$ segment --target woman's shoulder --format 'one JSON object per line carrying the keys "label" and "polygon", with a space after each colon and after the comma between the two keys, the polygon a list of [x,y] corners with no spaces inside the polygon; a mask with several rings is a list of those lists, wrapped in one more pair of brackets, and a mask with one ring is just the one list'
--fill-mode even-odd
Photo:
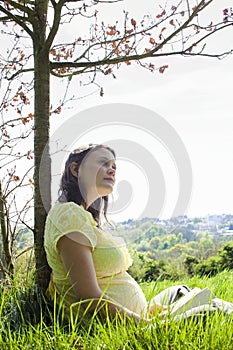
{"label": "woman's shoulder", "polygon": [[56,213],[61,213],[69,211],[71,211],[83,213],[84,209],[82,206],[77,204],[73,202],[56,202],[52,207],[49,212],[50,215],[52,215]]}
{"label": "woman's shoulder", "polygon": [[45,245],[49,251],[50,242],[53,242],[51,247],[56,250],[56,245],[58,241],[61,237],[70,233],[79,232],[84,234],[90,241],[92,246],[95,247],[96,245],[96,234],[92,227],[97,225],[93,223],[91,217],[92,217],[91,213],[87,212],[83,207],[72,202],[68,202],[64,203],[56,203],[52,208],[49,213],[46,221],[45,230]]}
{"label": "woman's shoulder", "polygon": [[93,223],[92,224],[96,225],[96,223],[92,216],[92,214],[85,210],[84,207],[73,202],[56,202],[52,208],[51,209],[48,216],[52,218],[56,217],[57,219],[62,218],[63,221],[66,217],[70,219],[70,218],[75,217],[76,220],[79,216],[80,220],[82,217],[82,221],[90,221]]}

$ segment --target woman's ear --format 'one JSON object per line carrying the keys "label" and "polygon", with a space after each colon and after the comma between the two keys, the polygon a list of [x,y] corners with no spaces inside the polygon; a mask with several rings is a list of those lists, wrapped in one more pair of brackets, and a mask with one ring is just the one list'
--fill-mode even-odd
{"label": "woman's ear", "polygon": [[73,176],[78,177],[78,167],[77,163],[73,162],[70,164],[70,170]]}

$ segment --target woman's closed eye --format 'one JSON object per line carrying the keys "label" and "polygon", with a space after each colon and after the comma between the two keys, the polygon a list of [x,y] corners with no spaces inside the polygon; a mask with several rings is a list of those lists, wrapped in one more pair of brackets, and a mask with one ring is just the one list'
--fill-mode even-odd
{"label": "woman's closed eye", "polygon": [[111,162],[113,161],[106,161],[108,162],[104,161],[101,161],[101,164],[106,167],[112,167],[113,170],[116,170],[116,164],[114,163]]}

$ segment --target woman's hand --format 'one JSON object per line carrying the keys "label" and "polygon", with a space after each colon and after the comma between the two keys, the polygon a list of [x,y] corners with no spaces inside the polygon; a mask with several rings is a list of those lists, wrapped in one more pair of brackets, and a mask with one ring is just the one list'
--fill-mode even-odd
{"label": "woman's hand", "polygon": [[158,314],[163,312],[164,311],[168,310],[168,307],[164,306],[163,306],[160,304],[158,304],[154,303],[154,304],[150,306],[149,310],[149,314],[150,316],[154,316]]}

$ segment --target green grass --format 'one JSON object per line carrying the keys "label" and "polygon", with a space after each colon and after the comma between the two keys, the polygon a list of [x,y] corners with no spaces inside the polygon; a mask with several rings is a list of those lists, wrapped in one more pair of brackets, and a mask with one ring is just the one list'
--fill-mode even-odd
{"label": "green grass", "polygon": [[[163,323],[157,317],[152,326],[144,324],[137,325],[133,323],[127,324],[107,320],[105,324],[101,324],[97,319],[93,319],[88,323],[84,323],[78,318],[71,323],[64,323],[59,316],[59,312],[47,311],[40,308],[41,299],[32,286],[23,287],[18,280],[14,285],[1,287],[0,314],[0,349],[14,350],[21,349],[47,350],[52,349],[60,350],[65,349],[103,349],[107,350],[158,349],[178,350],[191,349],[202,350],[206,349],[215,350],[233,349],[233,317],[218,313],[198,319],[192,319],[176,323],[168,320]],[[177,281],[176,284],[186,284],[192,287],[197,286],[202,288],[208,286],[219,297],[233,302],[233,275],[229,272],[224,272],[212,278],[200,279],[196,277],[188,280]],[[173,284],[170,280],[161,282],[143,283],[142,287],[148,299],[165,288]]]}

